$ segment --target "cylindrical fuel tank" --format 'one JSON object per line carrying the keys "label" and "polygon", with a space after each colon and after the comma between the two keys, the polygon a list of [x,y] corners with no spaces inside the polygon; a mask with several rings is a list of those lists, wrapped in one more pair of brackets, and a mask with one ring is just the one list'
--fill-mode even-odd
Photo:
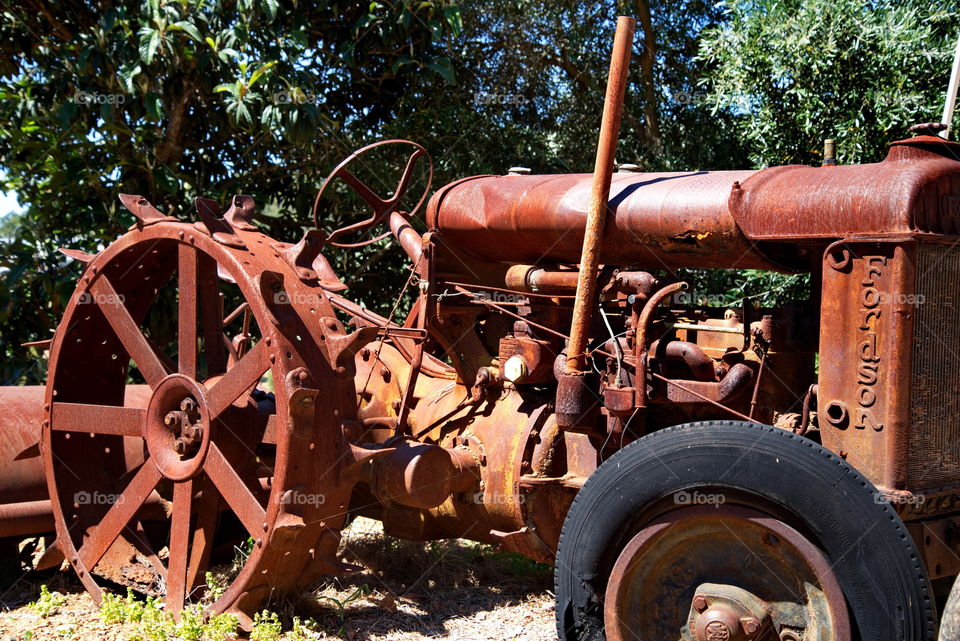
{"label": "cylindrical fuel tank", "polygon": [[[616,173],[612,179],[609,214],[601,246],[601,261],[607,264],[648,269],[692,267],[783,269],[808,269],[832,240],[855,236],[900,236],[908,234],[960,235],[960,144],[923,135],[893,143],[886,159],[881,163],[827,167],[787,166],[754,171],[655,173]],[[512,264],[579,263],[592,181],[591,174],[481,176],[458,181],[437,191],[427,209],[427,223],[440,231],[446,245],[482,261]]]}
{"label": "cylindrical fuel tank", "polygon": [[[732,188],[756,173],[752,171],[726,171],[720,172],[614,173],[610,196],[611,212],[607,220],[601,255],[604,263],[655,268],[690,266],[776,269],[782,266],[762,254],[738,229],[728,205]],[[446,244],[490,262],[505,261],[512,263],[579,262],[582,247],[584,223],[590,199],[592,175],[585,174],[481,176],[456,182],[440,190],[431,200],[427,213],[428,224],[439,229]]]}

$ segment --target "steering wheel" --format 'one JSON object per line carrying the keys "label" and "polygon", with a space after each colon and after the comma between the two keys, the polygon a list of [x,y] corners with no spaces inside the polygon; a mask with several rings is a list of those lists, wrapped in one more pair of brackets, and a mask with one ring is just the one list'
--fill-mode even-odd
{"label": "steering wheel", "polygon": [[[337,242],[348,235],[370,229],[382,223],[392,213],[397,210],[398,204],[408,191],[415,167],[421,159],[425,159],[428,166],[428,175],[426,187],[416,205],[409,213],[413,214],[422,206],[429,193],[433,176],[433,163],[427,151],[419,144],[408,140],[394,139],[374,143],[357,150],[346,158],[327,176],[318,192],[314,203],[313,214],[315,227],[320,227],[317,212],[319,203],[327,187],[337,178],[342,180],[373,209],[373,214],[365,220],[345,226],[334,231],[327,238],[328,243],[338,247],[351,248],[362,247],[378,241],[390,235],[390,230],[370,240],[353,243]],[[389,145],[405,145],[413,148],[396,188],[388,198],[379,197],[375,192],[348,170],[348,165],[360,159],[365,153]]]}

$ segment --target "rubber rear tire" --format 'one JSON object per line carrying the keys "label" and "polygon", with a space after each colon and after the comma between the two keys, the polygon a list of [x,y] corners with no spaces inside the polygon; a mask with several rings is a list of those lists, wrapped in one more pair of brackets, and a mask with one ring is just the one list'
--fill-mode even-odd
{"label": "rubber rear tire", "polygon": [[682,425],[654,433],[632,443],[603,463],[580,490],[564,522],[556,561],[555,586],[558,635],[561,641],[603,641],[603,597],[614,560],[630,539],[649,519],[643,515],[655,505],[663,505],[674,493],[702,488],[727,488],[734,496],[745,497],[793,517],[794,525],[816,544],[829,560],[849,606],[854,638],[863,641],[934,641],[935,637],[935,607],[929,582],[915,544],[896,513],[867,479],[836,455],[808,439],[768,426],[736,421],[709,421]]}

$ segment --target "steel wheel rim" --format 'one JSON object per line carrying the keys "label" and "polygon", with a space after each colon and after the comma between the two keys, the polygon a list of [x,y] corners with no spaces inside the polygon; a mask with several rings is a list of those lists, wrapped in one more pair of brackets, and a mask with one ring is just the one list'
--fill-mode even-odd
{"label": "steel wheel rim", "polygon": [[[736,641],[760,638],[779,638],[785,641],[851,641],[849,616],[843,592],[824,553],[789,524],[756,510],[739,506],[715,505],[678,508],[660,517],[636,534],[617,556],[604,596],[604,624],[607,641],[643,641],[673,637],[687,641]],[[764,601],[771,608],[740,609],[729,603],[743,591]],[[753,633],[751,620],[756,618],[760,624]],[[720,590],[700,589],[715,584]],[[774,630],[774,636],[763,636]]]}
{"label": "steel wheel rim", "polygon": [[[291,486],[308,487],[307,470],[300,465],[298,476],[288,478],[287,466],[279,463],[298,453],[291,454],[290,410],[287,393],[277,393],[274,432],[278,467],[272,471],[272,482],[267,495],[240,491],[227,501],[230,491],[218,486],[213,475],[238,490],[243,486],[250,488],[257,477],[237,479],[239,468],[217,446],[216,429],[213,437],[207,435],[202,439],[197,469],[180,474],[163,472],[148,454],[144,463],[130,475],[130,480],[120,492],[119,497],[130,497],[138,506],[152,494],[161,480],[173,481],[173,510],[170,520],[170,548],[192,549],[195,527],[189,524],[197,489],[193,485],[199,470],[209,479],[256,543],[239,574],[223,595],[209,608],[213,612],[231,610],[238,614],[244,624],[247,617],[237,609],[270,592],[273,587],[295,581],[299,574],[276,572],[274,568],[284,569],[284,560],[299,565],[303,574],[304,558],[315,552],[325,551],[316,565],[329,572],[336,559],[328,557],[336,550],[336,519],[331,519],[321,538],[315,536],[309,541],[317,550],[305,550],[294,553],[266,546],[280,528],[283,542],[291,546],[306,528],[302,527],[303,519],[293,521],[283,498]],[[304,358],[274,325],[275,318],[261,291],[263,287],[252,250],[240,251],[226,247],[186,224],[164,222],[128,234],[102,252],[87,268],[78,288],[79,295],[94,295],[94,303],[99,305],[98,296],[109,295],[111,288],[97,287],[96,283],[105,281],[108,285],[112,261],[120,259],[127,252],[144,250],[155,254],[172,251],[176,256],[177,272],[182,275],[184,264],[196,266],[189,256],[214,257],[216,268],[236,284],[253,310],[253,315],[262,332],[261,340],[242,355],[227,372],[205,381],[198,381],[180,372],[158,371],[156,364],[139,367],[155,390],[174,377],[187,378],[202,398],[202,413],[232,412],[235,399],[229,398],[234,391],[252,389],[264,371],[272,371],[279,392],[292,371],[303,368]],[[62,376],[58,378],[63,361],[77,361],[73,356],[63,357],[64,352],[69,353],[68,343],[74,339],[69,330],[85,313],[76,295],[68,307],[61,325],[64,331],[58,331],[51,348],[50,375],[47,392],[48,419],[44,425],[42,438],[43,452],[52,504],[54,509],[59,546],[89,592],[99,601],[101,589],[90,573],[102,558],[102,543],[87,549],[90,537],[83,538],[75,532],[76,526],[66,515],[71,509],[60,485],[77,487],[79,480],[64,482],[63,461],[58,453],[64,442],[54,442],[58,431],[83,434],[87,426],[79,430],[65,429],[57,424],[62,415],[63,402],[79,400],[58,395],[58,387],[73,389],[75,397],[78,383],[64,383]],[[179,611],[189,595],[193,582],[188,580],[185,564],[192,564],[190,570],[196,576],[196,565],[187,553],[171,555],[166,570],[184,578],[182,584],[171,587],[167,576],[163,576],[167,589],[168,610]],[[126,534],[137,512],[116,512],[115,523],[106,524]],[[268,237],[254,232],[243,234],[257,243],[262,252],[261,257],[276,256]],[[177,370],[192,369],[196,373],[196,353],[192,359],[178,359]],[[98,439],[115,438],[116,430],[90,429],[99,433]],[[130,430],[130,436],[146,436],[145,425]],[[243,380],[230,382],[229,378],[234,370],[242,370]],[[336,492],[330,492],[335,508],[344,501]],[[81,528],[91,534],[101,523],[89,523]],[[110,520],[113,506],[101,516]],[[178,501],[187,505],[186,511],[177,509]],[[81,470],[80,476],[94,478],[93,474]],[[236,435],[228,440],[242,442],[241,435]],[[299,511],[310,513],[312,506],[308,505]],[[120,406],[113,390],[114,402],[106,404]],[[127,347],[118,334],[116,343]],[[210,410],[210,403],[217,404],[217,411]],[[287,282],[290,287],[298,286],[300,282]],[[313,358],[313,370],[320,369]],[[128,392],[124,383],[121,397]],[[316,306],[324,305],[326,300],[319,300]],[[212,419],[207,416],[205,424],[209,425]],[[271,272],[273,278],[284,275]],[[86,421],[93,427],[93,418]]]}

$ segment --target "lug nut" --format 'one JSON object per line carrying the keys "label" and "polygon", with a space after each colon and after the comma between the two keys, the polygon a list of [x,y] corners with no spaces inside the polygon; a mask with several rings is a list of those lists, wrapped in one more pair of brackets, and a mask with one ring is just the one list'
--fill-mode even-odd
{"label": "lug nut", "polygon": [[706,599],[701,595],[696,595],[693,600],[693,608],[699,612],[703,612],[708,606]]}
{"label": "lug nut", "polygon": [[745,617],[740,620],[742,628],[746,634],[751,636],[755,634],[759,631],[760,627],[760,622],[754,618],[750,617]]}

